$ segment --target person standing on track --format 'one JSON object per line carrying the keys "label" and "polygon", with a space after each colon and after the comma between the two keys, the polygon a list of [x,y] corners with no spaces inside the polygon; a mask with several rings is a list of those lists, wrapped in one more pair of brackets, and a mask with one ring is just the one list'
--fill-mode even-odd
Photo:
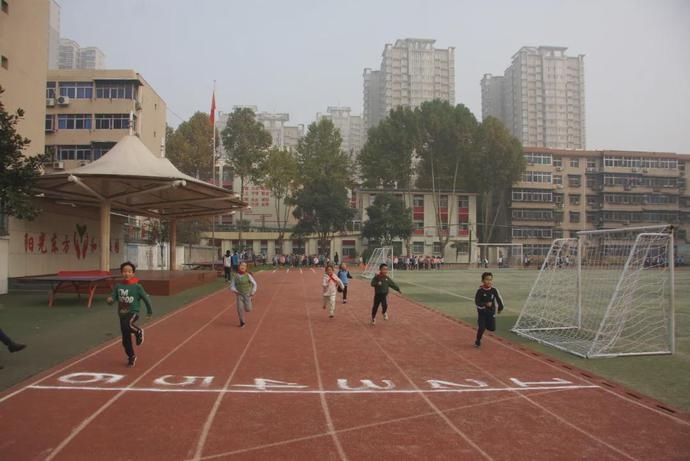
{"label": "person standing on track", "polygon": [[228,281],[230,280],[232,272],[232,268],[231,253],[228,249],[223,257],[224,275],[225,280]]}
{"label": "person standing on track", "polygon": [[251,312],[252,308],[252,298],[255,296],[258,286],[257,282],[251,273],[247,271],[247,265],[244,261],[239,264],[237,273],[231,278],[231,283],[230,290],[236,294],[236,306],[241,328],[246,325],[245,314]]}
{"label": "person standing on track", "polygon": [[387,311],[388,307],[387,298],[389,288],[392,288],[400,293],[402,293],[398,285],[388,275],[388,268],[387,264],[383,263],[379,267],[379,273],[374,276],[371,281],[371,285],[375,291],[371,316],[371,324],[372,326],[376,324],[376,316],[380,304],[382,307],[383,319],[388,321],[388,316]]}
{"label": "person standing on track", "polygon": [[475,297],[475,303],[478,314],[478,327],[475,344],[476,347],[480,347],[483,334],[485,330],[495,331],[496,327],[495,317],[497,308],[499,314],[504,308],[503,301],[497,289],[493,285],[493,276],[491,272],[484,272],[482,275],[482,284],[477,291]]}
{"label": "person standing on track", "polygon": [[335,277],[333,265],[327,264],[325,268],[325,272],[322,279],[323,299],[323,309],[328,308],[329,314],[329,318],[333,318],[335,314],[335,305],[337,290],[340,289],[342,290],[345,286],[339,277]]}
{"label": "person standing on track", "polygon": [[343,285],[342,291],[343,295],[343,304],[347,304],[347,298],[349,279],[353,279],[347,267],[347,264],[343,262],[340,266],[337,275],[341,281]]}
{"label": "person standing on track", "polygon": [[136,345],[139,346],[144,342],[144,330],[134,323],[139,319],[140,304],[142,300],[146,306],[148,319],[152,314],[151,302],[148,295],[141,284],[139,284],[139,279],[134,276],[136,269],[135,265],[129,261],[121,264],[120,267],[121,273],[124,279],[122,283],[116,284],[114,288],[111,296],[107,298],[108,304],[112,304],[116,298],[118,302],[118,312],[122,336],[122,343],[128,358],[128,367],[134,367],[137,358],[134,352],[131,335],[134,334],[136,339]]}

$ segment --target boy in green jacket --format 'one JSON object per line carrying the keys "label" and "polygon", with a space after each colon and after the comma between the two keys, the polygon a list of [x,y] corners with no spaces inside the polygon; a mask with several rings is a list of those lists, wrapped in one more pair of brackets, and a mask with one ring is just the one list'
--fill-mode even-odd
{"label": "boy in green jacket", "polygon": [[241,328],[243,328],[246,324],[245,317],[245,313],[251,312],[252,308],[252,299],[255,295],[258,287],[256,281],[250,272],[247,271],[247,265],[245,262],[241,262],[238,267],[237,272],[232,275],[230,290],[236,294],[236,306]]}
{"label": "boy in green jacket", "polygon": [[392,279],[387,276],[388,270],[387,264],[383,263],[378,267],[380,272],[373,277],[370,285],[375,288],[375,292],[372,310],[372,314],[371,325],[375,325],[376,321],[376,316],[378,311],[379,305],[383,306],[382,311],[384,320],[388,320],[387,310],[388,308],[387,298],[389,287],[392,288],[400,293],[401,291],[397,284]]}
{"label": "boy in green jacket", "polygon": [[129,262],[125,262],[121,264],[120,269],[124,279],[123,282],[115,285],[111,296],[107,298],[108,304],[112,304],[115,299],[118,301],[118,312],[122,336],[122,343],[128,358],[128,367],[134,367],[136,358],[132,344],[132,340],[131,335],[134,334],[136,338],[136,345],[138,346],[142,344],[144,340],[144,331],[134,323],[139,319],[140,303],[142,300],[146,306],[147,312],[147,317],[150,318],[152,314],[151,302],[142,285],[139,284],[139,279],[134,276],[136,269],[133,263]]}

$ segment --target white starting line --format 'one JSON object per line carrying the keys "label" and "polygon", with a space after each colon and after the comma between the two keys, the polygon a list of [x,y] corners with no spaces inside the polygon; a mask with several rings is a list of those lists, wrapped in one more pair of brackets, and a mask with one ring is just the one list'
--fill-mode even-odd
{"label": "white starting line", "polygon": [[570,390],[600,388],[596,385],[576,384],[561,378],[556,378],[546,381],[525,381],[515,378],[509,378],[515,386],[491,386],[484,381],[473,379],[466,379],[461,382],[454,382],[434,379],[424,381],[426,388],[410,389],[398,388],[392,380],[384,379],[377,382],[367,379],[359,380],[358,385],[351,385],[348,379],[336,379],[337,389],[315,389],[303,384],[264,378],[255,378],[253,384],[234,384],[227,388],[211,388],[214,376],[192,376],[164,375],[152,381],[154,386],[136,387],[110,386],[123,380],[126,375],[107,373],[79,372],[61,376],[58,380],[59,384],[51,385],[32,384],[28,389],[47,390],[66,390],[126,392],[181,393],[274,394],[409,394],[432,393],[507,392],[520,392],[536,390]]}

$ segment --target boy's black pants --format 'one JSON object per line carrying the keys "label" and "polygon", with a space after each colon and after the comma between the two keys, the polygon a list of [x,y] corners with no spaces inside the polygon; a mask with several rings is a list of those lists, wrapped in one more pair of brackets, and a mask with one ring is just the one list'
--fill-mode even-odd
{"label": "boy's black pants", "polygon": [[343,295],[343,301],[347,300],[347,295],[348,285],[344,285],[342,293]]}
{"label": "boy's black pants", "polygon": [[139,318],[138,314],[131,312],[119,315],[122,338],[122,344],[129,359],[135,356],[134,349],[132,343],[132,335],[142,330],[134,324]]}
{"label": "boy's black pants", "polygon": [[226,281],[229,281],[231,278],[231,267],[224,266],[224,277]]}
{"label": "boy's black pants", "polygon": [[480,341],[482,337],[485,330],[495,331],[496,327],[495,310],[487,307],[483,309],[477,309],[478,315],[478,327],[476,340]]}
{"label": "boy's black pants", "polygon": [[388,306],[387,301],[387,293],[375,293],[372,310],[372,319],[376,317],[378,311],[379,305],[382,305],[382,312],[384,315],[387,311]]}

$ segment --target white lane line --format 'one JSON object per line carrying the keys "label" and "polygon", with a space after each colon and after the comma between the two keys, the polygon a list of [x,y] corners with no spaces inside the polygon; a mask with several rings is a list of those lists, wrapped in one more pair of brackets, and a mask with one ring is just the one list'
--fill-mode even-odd
{"label": "white lane line", "polygon": [[312,347],[317,377],[317,381],[319,389],[321,406],[324,413],[328,429],[328,433],[330,434],[341,460],[347,461],[348,458],[336,433],[335,428],[325,396],[323,389],[323,381],[321,377],[321,372],[317,353],[317,349],[315,339],[311,317],[309,310],[309,306],[307,302],[306,285],[303,277],[302,282],[302,286],[303,296],[305,300],[304,305],[306,311],[308,326]]}
{"label": "white lane line", "polygon": [[[50,378],[87,359],[92,357],[109,348],[116,345],[121,344],[121,339],[113,339],[105,345],[86,355],[74,361],[70,362],[62,367],[11,393],[1,398],[0,399],[0,403],[5,401],[31,387]],[[143,325],[146,328],[151,328],[173,317],[197,304],[206,300],[211,297],[224,291],[225,287],[220,289],[168,314],[152,323]]]}
{"label": "white lane line", "polygon": [[[197,442],[193,459],[197,460],[201,459],[204,447],[209,433],[216,415],[220,406],[223,396],[226,394],[220,392],[205,422],[200,436]],[[264,320],[274,304],[274,299],[278,290],[275,289],[262,316],[257,324],[256,328],[238,359],[223,387],[224,390],[227,390],[244,357],[257,334]]]}
{"label": "white lane line", "polygon": [[494,392],[521,392],[555,390],[566,390],[599,389],[601,386],[591,385],[538,386],[526,388],[522,387],[487,388],[447,389],[405,389],[375,390],[371,389],[363,390],[327,390],[323,389],[303,390],[288,390],[230,389],[225,388],[213,389],[160,388],[152,387],[109,387],[54,385],[33,385],[28,389],[43,390],[52,390],[130,392],[173,393],[208,393],[231,394],[296,394],[300,395],[309,394],[329,395],[362,394],[378,394],[382,395],[391,394],[422,394],[445,393],[471,393]]}
{"label": "white lane line", "polygon": [[[125,394],[124,389],[115,395],[79,425],[71,431],[70,435],[61,442],[50,454],[45,461],[49,461],[53,459],[87,426],[98,416],[108,408],[118,399]],[[145,371],[126,388],[129,388],[141,380],[152,370],[186,344],[218,318],[230,310],[229,308],[224,308],[210,320],[189,336]]]}

